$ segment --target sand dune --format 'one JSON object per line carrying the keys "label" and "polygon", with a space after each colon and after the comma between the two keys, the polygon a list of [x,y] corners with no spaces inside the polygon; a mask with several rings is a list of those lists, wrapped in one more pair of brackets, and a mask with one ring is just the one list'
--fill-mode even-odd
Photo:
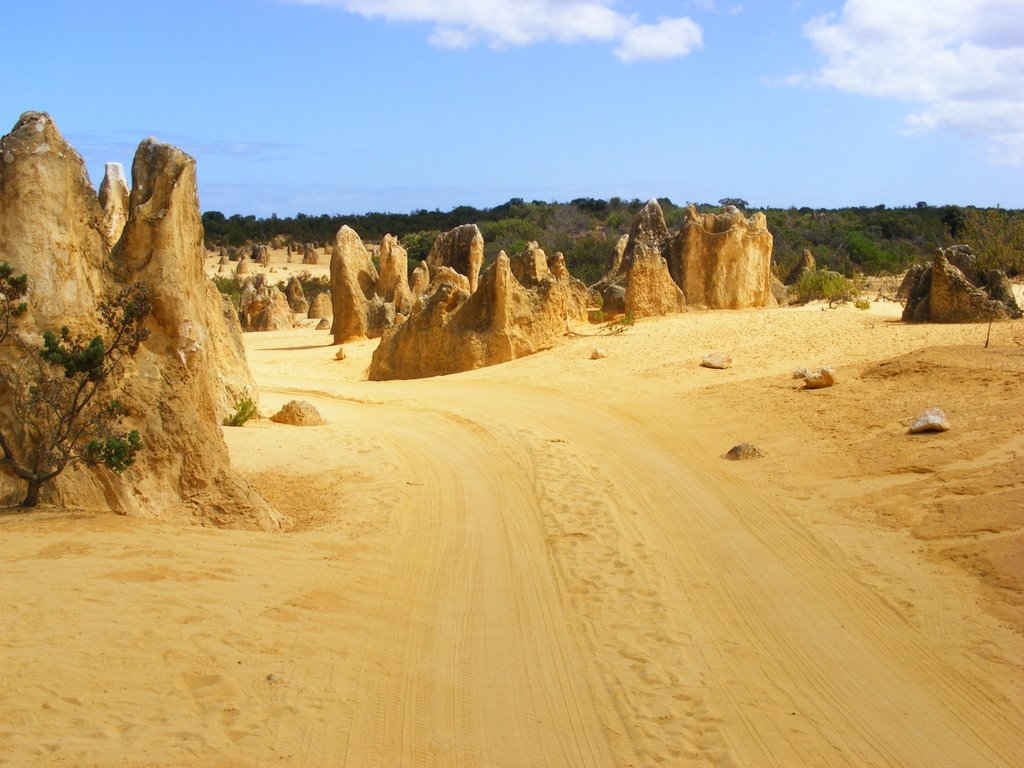
{"label": "sand dune", "polygon": [[[569,338],[556,349],[494,368],[422,381],[369,383],[364,376],[375,341],[346,345],[348,359],[336,362],[328,333],[307,328],[246,336],[266,415],[294,397],[313,401],[328,423],[302,429],[261,421],[225,431],[235,465],[296,523],[285,535],[212,530],[63,509],[1,514],[0,765],[237,766],[981,766],[1019,766],[1024,737],[1024,609],[1020,559],[1024,503],[1024,325],[998,324],[985,350],[983,326],[909,326],[897,322],[898,307],[876,303],[868,313],[844,308],[698,313],[641,322],[620,335]],[[955,428],[944,434],[909,436],[906,427],[929,404],[945,407]],[[800,390],[793,368],[836,365],[840,384],[817,392]],[[767,455],[756,462],[728,463],[721,455],[738,442],[755,442]],[[732,355],[735,367],[717,372],[697,365],[712,350]],[[589,360],[594,345],[608,357]]]}

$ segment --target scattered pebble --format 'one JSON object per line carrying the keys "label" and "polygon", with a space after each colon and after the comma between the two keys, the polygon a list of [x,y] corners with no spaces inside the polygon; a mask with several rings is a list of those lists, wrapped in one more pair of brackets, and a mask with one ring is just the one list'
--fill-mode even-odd
{"label": "scattered pebble", "polygon": [[935,431],[940,432],[950,430],[950,425],[948,419],[944,411],[940,408],[932,406],[928,408],[914,421],[909,430],[910,433],[915,434],[924,432]]}
{"label": "scattered pebble", "polygon": [[763,451],[752,444],[746,443],[742,443],[733,447],[725,454],[724,458],[735,461],[748,460],[762,457],[765,455]]}
{"label": "scattered pebble", "polygon": [[804,380],[804,388],[809,389],[825,388],[833,386],[836,382],[835,370],[830,367],[824,367],[817,371],[810,372]]}
{"label": "scattered pebble", "polygon": [[731,357],[718,353],[711,353],[704,356],[701,363],[701,366],[714,369],[726,369],[732,367],[732,361]]}
{"label": "scattered pebble", "polygon": [[596,360],[603,359],[607,356],[605,351],[599,348],[594,348],[590,356],[590,360]]}

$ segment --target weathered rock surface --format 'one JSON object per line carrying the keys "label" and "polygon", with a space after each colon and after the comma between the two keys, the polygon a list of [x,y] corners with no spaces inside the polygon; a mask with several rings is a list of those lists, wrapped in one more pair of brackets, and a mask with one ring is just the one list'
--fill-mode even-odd
{"label": "weathered rock surface", "polygon": [[333,307],[333,322],[332,331],[336,344],[358,338],[379,336],[381,330],[372,326],[370,319],[370,304],[375,294],[375,288],[379,275],[362,241],[354,230],[344,224],[337,233],[330,266],[331,292]]}
{"label": "weathered rock surface", "polygon": [[629,249],[623,263],[626,267],[625,274],[625,313],[636,318],[662,315],[686,311],[686,301],[683,293],[671,278],[667,263],[661,252],[649,248],[646,244],[641,242]]}
{"label": "weathered rock surface", "polygon": [[425,261],[423,261],[413,270],[411,280],[410,289],[414,298],[422,296],[427,290],[430,284],[430,271]]}
{"label": "weathered rock surface", "polygon": [[327,292],[320,292],[315,295],[310,305],[307,315],[309,319],[317,319],[333,317],[333,308],[331,302],[331,295]]}
{"label": "weathered rock surface", "polygon": [[242,292],[239,305],[239,314],[241,329],[247,332],[259,332],[289,329],[295,326],[294,316],[286,295],[275,286],[268,283],[259,275],[255,281],[247,283]]}
{"label": "weathered rock surface", "polygon": [[411,312],[416,299],[408,283],[406,251],[392,235],[385,235],[381,243],[379,254],[381,269],[379,274],[360,238],[350,227],[343,226],[337,235],[331,263],[331,293],[333,304],[334,324],[332,330],[336,344],[358,338],[377,338]]}
{"label": "weathered rock surface", "polygon": [[548,260],[537,247],[510,258],[503,254],[481,275],[477,292],[470,293],[467,278],[444,266],[437,268],[427,293],[417,301],[412,313],[406,321],[386,332],[372,358],[369,375],[370,380],[407,379],[454,373],[509,361],[552,346],[565,332],[570,320],[585,320],[587,289],[560,269],[557,259]]}
{"label": "weathered rock surface", "polygon": [[[985,322],[1021,318],[1021,312],[1004,274],[997,271],[983,272],[965,258],[963,248],[940,249],[929,266],[917,265],[908,271],[896,295],[906,298],[902,320],[914,322],[958,323]],[[977,283],[973,282],[950,260],[950,256],[967,265]]]}
{"label": "weathered rock surface", "polygon": [[315,245],[311,243],[307,243],[303,245],[302,251],[303,255],[302,260],[302,264],[313,265],[319,265],[319,256]]}
{"label": "weathered rock surface", "polygon": [[65,140],[47,113],[26,112],[0,142],[0,246],[3,250],[2,260],[8,262],[17,272],[29,275],[30,287],[28,328],[33,322],[44,328],[77,327],[88,326],[95,321],[95,297],[102,294],[108,286],[109,250],[101,234],[104,230],[103,214],[81,157]]}
{"label": "weathered rock surface", "polygon": [[775,306],[775,299],[771,289],[771,259],[773,240],[763,213],[757,212],[748,219],[737,209],[730,207],[720,214],[701,214],[691,205],[678,235],[674,238],[668,260],[670,273],[681,288],[689,305],[699,305],[714,309],[734,309]]}
{"label": "weathered rock surface", "polygon": [[715,369],[729,369],[732,365],[732,360],[729,356],[719,353],[708,353],[702,359],[700,366]]}
{"label": "weathered rock surface", "polygon": [[622,312],[638,317],[655,316],[685,311],[686,301],[682,292],[671,276],[667,259],[670,238],[662,210],[657,200],[651,199],[634,218],[620,259],[617,253],[611,261],[616,270],[605,275],[593,288],[602,295],[604,312],[612,314]]}
{"label": "weathered rock surface", "polygon": [[292,400],[284,405],[277,413],[270,417],[271,421],[278,423],[297,426],[318,426],[326,423],[315,407],[307,401]]}
{"label": "weathered rock surface", "polygon": [[301,283],[297,277],[293,276],[289,280],[286,286],[285,293],[288,305],[293,313],[302,314],[307,314],[309,310],[309,305],[306,299]]}
{"label": "weathered rock surface", "polygon": [[436,239],[425,261],[432,275],[439,267],[446,266],[468,278],[471,293],[476,291],[484,254],[484,242],[481,232],[475,224],[467,224],[443,233]]}
{"label": "weathered rock surface", "polygon": [[809,371],[803,379],[805,389],[815,389],[831,387],[836,383],[836,375],[834,369],[830,367],[824,367],[815,371]]}
{"label": "weathered rock surface", "polygon": [[330,330],[331,324],[326,317],[320,318],[320,319],[315,327],[315,330]]}
{"label": "weathered rock surface", "polygon": [[120,237],[127,221],[130,190],[122,163],[113,162],[105,164],[105,173],[99,189],[99,202],[103,212],[103,237],[108,249],[112,249]]}
{"label": "weathered rock surface", "polygon": [[[147,323],[152,335],[128,363],[117,396],[128,410],[127,428],[139,429],[145,444],[134,465],[121,476],[99,469],[70,469],[42,488],[42,501],[112,509],[141,517],[178,516],[221,525],[278,527],[283,519],[254,490],[231,471],[219,424],[238,393],[256,396],[236,326],[215,287],[202,275],[203,235],[196,192],[194,160],[179,150],[148,139],[141,144],[133,163],[129,218],[112,257],[103,238],[103,213],[80,156],[66,143],[46,114],[27,112],[0,142],[0,236],[6,260],[29,277],[29,314],[22,320],[26,328],[50,329],[67,324],[74,333],[97,333],[97,300],[123,286],[141,282],[148,287],[154,310]],[[7,504],[18,500],[24,489],[6,475],[0,475],[0,495]]]}
{"label": "weathered rock surface", "polygon": [[385,302],[393,303],[396,313],[408,314],[411,310],[413,297],[408,280],[408,258],[406,250],[400,245],[397,238],[389,234],[382,238],[379,251],[380,275],[373,292]]}
{"label": "weathered rock surface", "polygon": [[950,430],[950,425],[947,416],[941,408],[932,406],[926,409],[913,423],[909,429],[909,433],[916,434],[924,432],[936,431],[940,432]]}
{"label": "weathered rock surface", "polygon": [[748,443],[741,443],[731,448],[723,457],[729,460],[738,461],[749,460],[763,457],[765,455],[763,451],[755,445]]}

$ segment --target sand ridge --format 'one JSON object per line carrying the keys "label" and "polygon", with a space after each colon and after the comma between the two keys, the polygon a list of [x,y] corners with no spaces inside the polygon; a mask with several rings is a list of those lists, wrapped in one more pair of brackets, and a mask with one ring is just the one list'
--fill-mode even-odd
{"label": "sand ridge", "polygon": [[[266,415],[296,396],[314,403],[328,424],[303,429],[262,421],[225,432],[235,466],[296,524],[284,535],[218,531],[63,510],[0,516],[5,585],[0,604],[8,621],[0,639],[0,765],[603,766],[1012,766],[1024,741],[1024,649],[1012,562],[998,544],[1018,544],[1022,520],[993,514],[1021,493],[1019,382],[1024,371],[1024,327],[998,323],[987,351],[981,326],[909,326],[897,322],[898,307],[881,303],[864,313],[848,307],[697,313],[640,322],[621,335],[571,338],[555,349],[494,368],[421,381],[369,383],[364,376],[375,341],[346,344],[347,360],[335,361],[329,333],[306,328],[245,336]],[[908,438],[905,428],[923,406],[944,405],[955,426],[948,434]],[[835,365],[841,382],[829,391],[806,392],[790,377],[794,367]],[[720,456],[742,440],[762,446],[766,458],[735,465]],[[734,368],[714,372],[697,364],[711,350],[731,355]],[[598,344],[608,357],[589,360]]]}

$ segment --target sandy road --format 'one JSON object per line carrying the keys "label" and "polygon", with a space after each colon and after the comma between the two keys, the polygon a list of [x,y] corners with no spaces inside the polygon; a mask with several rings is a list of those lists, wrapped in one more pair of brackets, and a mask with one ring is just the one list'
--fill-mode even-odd
{"label": "sandy road", "polygon": [[778,501],[738,476],[686,434],[687,411],[659,412],[641,398],[612,407],[603,396],[453,376],[377,388],[369,401],[360,387],[340,386],[338,393],[269,386],[270,397],[305,396],[314,401],[340,432],[368,429],[392,452],[404,483],[396,535],[378,569],[380,603],[366,614],[371,642],[356,681],[360,708],[348,724],[322,723],[350,764],[471,765],[1011,766],[1018,762],[1024,731],[1019,704],[1008,699],[1000,665],[963,669],[945,645],[915,631],[891,601],[863,582],[857,567],[838,547],[796,522]]}
{"label": "sandy road", "polygon": [[[372,343],[349,345],[349,360],[336,363],[321,331],[250,334],[245,341],[267,414],[294,397],[313,401],[329,423],[304,430],[263,421],[225,432],[235,465],[298,525],[284,534],[214,530],[65,510],[0,516],[3,587],[0,596],[0,767],[47,765],[219,768],[282,765],[518,768],[528,766],[1016,766],[1024,744],[1024,641],[978,608],[968,585],[930,567],[903,537],[852,524],[836,487],[850,493],[852,478],[799,505],[792,495],[814,484],[813,455],[780,437],[764,466],[725,463],[727,410],[750,411],[760,377],[817,359],[869,360],[931,343],[960,343],[977,329],[902,327],[859,315],[823,314],[809,330],[804,315],[781,313],[722,313],[638,325],[629,338],[606,339],[610,357],[595,364],[573,344],[508,365],[452,377],[412,382],[368,383],[361,379]],[[727,339],[743,366],[713,374],[693,364],[693,355]],[[760,434],[784,431],[790,423],[773,420]],[[789,341],[769,347],[760,341],[769,334]]]}

